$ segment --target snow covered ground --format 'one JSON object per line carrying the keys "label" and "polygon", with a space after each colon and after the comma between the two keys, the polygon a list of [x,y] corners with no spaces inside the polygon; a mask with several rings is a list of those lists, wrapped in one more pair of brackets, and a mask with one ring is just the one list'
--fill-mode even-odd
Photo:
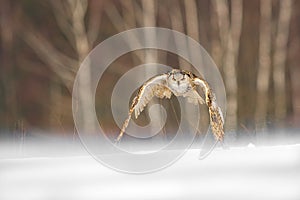
{"label": "snow covered ground", "polygon": [[[131,200],[152,199],[179,199],[202,199],[209,200],[220,199],[245,199],[296,200],[300,199],[300,145],[285,145],[283,146],[261,147],[248,147],[230,148],[229,150],[215,149],[211,155],[203,160],[198,160],[199,150],[191,149],[179,160],[168,168],[151,174],[139,175],[124,174],[112,170],[102,165],[87,154],[69,156],[66,154],[58,157],[44,156],[17,158],[1,157],[0,162],[0,200],[18,199],[22,200],[61,199],[83,200],[84,199],[94,200],[126,199]],[[32,148],[31,152],[39,150]],[[2,146],[1,153],[3,149],[8,147]]]}

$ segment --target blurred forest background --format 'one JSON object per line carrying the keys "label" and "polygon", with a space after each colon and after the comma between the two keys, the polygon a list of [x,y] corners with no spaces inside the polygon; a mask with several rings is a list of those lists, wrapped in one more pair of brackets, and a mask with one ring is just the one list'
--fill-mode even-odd
{"label": "blurred forest background", "polygon": [[[227,97],[227,112],[226,127],[227,131],[238,131],[252,133],[261,129],[292,128],[300,128],[300,1],[286,0],[145,0],[21,0],[14,1],[8,0],[0,0],[0,61],[0,133],[29,132],[33,130],[40,130],[51,133],[68,135],[73,133],[74,126],[72,116],[72,85],[81,62],[95,46],[109,37],[122,31],[137,27],[152,26],[163,27],[182,32],[196,40],[207,50],[218,66],[223,78],[226,87]],[[104,81],[116,80],[132,67],[140,63],[145,63],[149,61],[144,51],[139,51],[130,56],[123,56],[117,60],[108,72]],[[160,51],[152,51],[156,62],[180,66],[186,64],[179,60],[172,61],[172,56]],[[108,94],[102,93],[97,102],[100,112],[105,123],[112,123],[108,109],[104,105],[101,99],[110,98]],[[104,91],[112,90],[110,82],[104,86]]]}

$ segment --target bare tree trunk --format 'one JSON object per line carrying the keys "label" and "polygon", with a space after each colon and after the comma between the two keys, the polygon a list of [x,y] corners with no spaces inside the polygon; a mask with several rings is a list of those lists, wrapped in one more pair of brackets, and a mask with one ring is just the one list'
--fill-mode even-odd
{"label": "bare tree trunk", "polygon": [[[156,25],[156,12],[157,14],[156,6],[154,0],[144,0],[142,1],[143,15],[143,25],[146,27],[155,27]],[[158,63],[158,55],[156,50],[152,50],[146,49],[144,50],[145,54],[145,58],[144,61],[146,64],[149,63]],[[145,42],[148,43],[156,43],[157,41],[156,35],[155,32],[149,33],[151,32],[145,31],[144,36],[145,34]],[[147,67],[145,71],[146,71],[146,77],[149,77],[149,75],[155,73],[157,74],[158,72],[157,70],[149,67]],[[154,112],[154,116],[156,116],[156,119],[161,122],[162,120],[161,110],[158,110]],[[158,102],[161,100],[155,99],[153,99],[153,102]],[[148,113],[149,111],[149,106],[147,109]]]}
{"label": "bare tree trunk", "polygon": [[[142,0],[143,14],[143,23],[145,27],[155,27],[156,25],[156,11],[155,4],[154,0],[144,0],[143,2]],[[146,49],[145,52],[145,63],[150,63],[157,62],[157,51],[150,51]],[[155,36],[155,34],[149,33],[148,31],[144,33],[146,42],[153,43],[157,42],[157,40]]]}
{"label": "bare tree trunk", "polygon": [[225,59],[224,72],[225,76],[225,80],[229,94],[228,99],[228,107],[227,111],[229,118],[229,128],[232,121],[231,127],[236,128],[237,124],[237,77],[236,68],[239,52],[239,45],[241,33],[242,25],[242,15],[243,9],[242,0],[231,0],[231,26],[229,32],[228,44],[227,48],[227,53]]}
{"label": "bare tree trunk", "polygon": [[229,35],[230,21],[228,4],[227,0],[213,0],[212,3],[213,6],[216,11],[219,30],[219,36],[221,41],[222,49],[222,54],[224,58],[224,55],[226,50],[227,42]]}
{"label": "bare tree trunk", "polygon": [[[40,33],[33,28],[23,33],[22,36],[25,41],[48,66],[60,77],[70,91],[72,91],[73,83],[75,77],[75,73],[83,60],[88,54],[92,47],[92,45],[96,38],[99,30],[99,26],[91,27],[89,25],[89,30],[86,29],[86,24],[85,19],[88,6],[88,0],[69,0],[61,1],[57,0],[55,1],[50,1],[58,25],[62,32],[63,32],[69,43],[73,48],[77,54],[77,58],[71,58],[58,50]],[[86,98],[92,95],[90,95],[91,72],[85,70],[84,80],[80,80],[79,88],[81,97],[80,97],[82,105],[90,104],[92,99]],[[91,122],[89,114],[83,111],[84,115],[82,118],[84,121],[83,123],[87,128],[90,127],[89,123]],[[95,23],[95,19],[88,19],[92,22],[91,25]],[[95,17],[99,17],[99,15],[94,15]]]}
{"label": "bare tree trunk", "polygon": [[[179,1],[175,0],[174,3],[174,10],[173,8],[171,12],[169,12],[170,16],[170,20],[172,29],[176,31],[178,31],[182,33],[185,33],[185,30],[183,21],[183,17],[182,13],[180,9],[180,6]],[[178,57],[178,60],[180,68],[185,69],[189,69],[190,67],[190,65],[182,59],[183,58]],[[181,44],[178,43],[178,41],[175,41],[175,44],[177,49],[182,48]],[[188,47],[183,47],[186,48]]]}
{"label": "bare tree trunk", "polygon": [[[186,23],[186,27],[187,35],[192,38],[198,42],[199,42],[199,23],[198,18],[197,5],[195,0],[184,0],[185,15]],[[202,59],[201,55],[195,55],[194,52],[189,52],[190,59],[193,60]],[[190,70],[191,69],[191,65],[190,67],[186,70]],[[188,52],[190,49],[191,48],[188,48]],[[188,45],[190,45],[189,42]]]}
{"label": "bare tree trunk", "polygon": [[[113,2],[108,3],[106,6],[105,12],[112,23],[117,30],[117,31],[121,32],[131,28],[135,28],[138,25],[143,25],[144,23],[143,13],[142,10],[138,4],[137,6],[137,2],[133,0],[130,0],[126,1],[120,1],[122,4],[123,11],[123,15],[121,15],[121,14]],[[134,51],[132,55],[133,60],[134,64],[144,62],[145,58],[142,52],[140,51]],[[134,44],[141,42],[132,37],[131,36],[131,41],[128,41],[127,45],[131,46]]]}
{"label": "bare tree trunk", "polygon": [[216,9],[212,4],[216,2],[211,1],[213,2],[211,3],[210,16],[210,22],[212,31],[211,34],[211,51],[212,57],[218,67],[221,68],[222,64],[222,56],[223,52],[222,47],[220,36],[222,35],[218,34],[220,31],[219,22]]}
{"label": "bare tree trunk", "polygon": [[237,126],[237,78],[236,67],[239,51],[239,44],[242,26],[242,17],[243,9],[242,0],[231,0],[231,19],[229,12],[229,5],[227,0],[215,0],[214,3],[218,16],[219,31],[223,52],[223,69],[226,88],[227,92],[228,100],[226,127],[234,130]]}
{"label": "bare tree trunk", "polygon": [[[137,27],[139,23],[137,19],[141,17],[137,15],[141,13],[141,11],[137,11],[137,9],[140,10],[140,8],[136,5],[134,4],[137,3],[132,1],[134,0],[130,0],[126,1],[120,1],[120,2],[122,5],[123,21],[126,25],[125,29],[132,29]],[[134,55],[132,52],[132,56],[133,66],[140,64],[142,57],[142,52],[140,51],[135,51]],[[119,26],[122,27],[121,23],[120,22]]]}
{"label": "bare tree trunk", "polygon": [[[71,10],[71,14],[69,17],[72,27],[72,32],[74,36],[75,42],[76,51],[78,56],[78,66],[88,54],[88,53],[91,48],[89,45],[88,35],[85,26],[85,16],[87,11],[88,1],[86,0],[68,0],[68,6]],[[91,83],[91,75],[92,75],[90,70],[85,70],[81,72],[84,73],[79,81],[80,83],[78,86],[80,102],[83,107],[87,107],[92,104]],[[86,130],[90,130],[93,126],[93,120],[91,115],[87,112],[83,111],[82,122]],[[90,69],[89,67],[85,69]]]}
{"label": "bare tree trunk", "polygon": [[197,5],[195,0],[184,0],[185,14],[187,30],[187,35],[192,38],[199,42],[199,26],[197,9]]}
{"label": "bare tree trunk", "polygon": [[257,77],[257,97],[256,101],[257,103],[255,115],[256,125],[259,128],[263,128],[266,124],[266,120],[268,104],[268,98],[269,80],[271,71],[271,53],[272,19],[272,0],[260,0],[260,24],[259,47],[259,65]]}
{"label": "bare tree trunk", "polygon": [[286,98],[285,83],[286,85],[285,75],[286,77],[285,70],[287,51],[288,40],[289,36],[290,22],[292,10],[293,0],[287,0],[283,1],[279,1],[280,6],[279,11],[279,17],[278,21],[277,32],[275,40],[275,50],[273,60],[274,58],[274,66],[273,77],[275,93],[275,118],[283,118],[286,116],[287,108],[286,102],[287,102]]}
{"label": "bare tree trunk", "polygon": [[1,127],[9,128],[12,124],[10,123],[18,120],[18,114],[16,92],[16,87],[14,79],[15,79],[15,69],[13,61],[14,60],[13,55],[14,32],[13,12],[12,6],[10,1],[0,1],[0,32],[1,50],[2,54],[0,54],[1,64],[0,74],[2,87],[0,84],[3,89],[3,96],[0,97],[3,101],[4,106],[2,109],[0,106],[0,112],[3,112],[2,116],[5,116],[5,118],[1,119],[0,126]]}
{"label": "bare tree trunk", "polygon": [[63,108],[62,107],[62,90],[61,85],[60,85],[58,80],[54,80],[58,78],[55,78],[50,84],[49,91],[50,89],[50,100],[49,98],[51,108],[49,108],[50,112],[49,113],[49,124],[51,128],[55,127],[59,127],[61,125],[60,123],[61,121]]}
{"label": "bare tree trunk", "polygon": [[[195,0],[184,0],[185,15],[186,23],[186,27],[187,35],[192,38],[198,42],[200,42],[199,27],[199,19],[198,15],[197,4]],[[195,55],[195,52],[191,51],[190,45],[187,40],[189,59],[193,61],[194,62],[197,60],[199,60],[201,64],[202,62],[202,55]],[[194,109],[194,108],[190,106],[188,102],[185,102],[185,110],[187,114],[192,113],[194,112],[190,109]],[[191,71],[191,70],[193,66],[189,65],[189,63],[186,69]],[[205,120],[202,121],[206,121],[206,118]]]}
{"label": "bare tree trunk", "polygon": [[87,24],[87,33],[89,41],[90,48],[92,48],[94,45],[99,35],[100,30],[100,26],[102,18],[103,6],[103,1],[95,0],[89,0],[89,6],[90,8],[88,14],[89,12],[88,20],[89,18],[89,20]]}
{"label": "bare tree trunk", "polygon": [[87,11],[88,1],[86,0],[68,0],[69,5],[70,9],[71,7],[72,13],[70,17],[72,24],[72,30],[75,40],[76,49],[78,56],[78,60],[80,64],[86,56],[89,52],[91,48],[89,45],[88,37],[87,32],[85,26],[85,16]]}

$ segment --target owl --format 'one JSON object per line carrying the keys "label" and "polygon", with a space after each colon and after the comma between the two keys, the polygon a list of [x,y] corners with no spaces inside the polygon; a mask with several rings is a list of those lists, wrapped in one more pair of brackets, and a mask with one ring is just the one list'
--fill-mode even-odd
{"label": "owl", "polygon": [[[181,96],[187,99],[189,103],[198,104],[206,104],[208,108],[210,119],[210,123],[214,136],[217,141],[223,141],[224,135],[224,120],[222,112],[216,101],[216,98],[208,83],[203,79],[188,71],[178,69],[174,69],[166,73],[152,77],[141,86],[136,96],[133,100],[128,113],[128,117],[125,121],[119,134],[116,140],[116,143],[120,141],[128,125],[131,118],[132,113],[134,113],[136,119],[144,109],[151,99],[155,96],[159,98],[164,98],[171,99],[172,94],[176,96]],[[205,100],[200,96],[196,89],[199,86],[205,95]]]}

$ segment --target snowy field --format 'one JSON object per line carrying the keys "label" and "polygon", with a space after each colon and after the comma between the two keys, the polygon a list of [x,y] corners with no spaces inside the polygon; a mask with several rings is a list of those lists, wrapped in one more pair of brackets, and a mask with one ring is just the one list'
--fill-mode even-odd
{"label": "snowy field", "polygon": [[[203,160],[198,160],[199,150],[191,149],[179,160],[168,168],[154,173],[142,175],[133,175],[120,173],[103,166],[83,151],[78,151],[71,155],[69,150],[63,156],[38,156],[38,149],[26,149],[32,152],[37,151],[35,157],[11,158],[3,156],[4,149],[8,147],[2,145],[1,149],[2,157],[0,161],[0,200],[7,200],[16,199],[21,200],[42,200],[70,199],[74,200],[125,199],[131,200],[158,199],[169,200],[196,199],[215,200],[219,199],[244,200],[262,199],[279,200],[300,200],[300,145],[292,145],[261,147],[252,147],[254,146],[230,148],[229,150],[215,149],[211,155]],[[6,156],[10,151],[6,149]]]}

